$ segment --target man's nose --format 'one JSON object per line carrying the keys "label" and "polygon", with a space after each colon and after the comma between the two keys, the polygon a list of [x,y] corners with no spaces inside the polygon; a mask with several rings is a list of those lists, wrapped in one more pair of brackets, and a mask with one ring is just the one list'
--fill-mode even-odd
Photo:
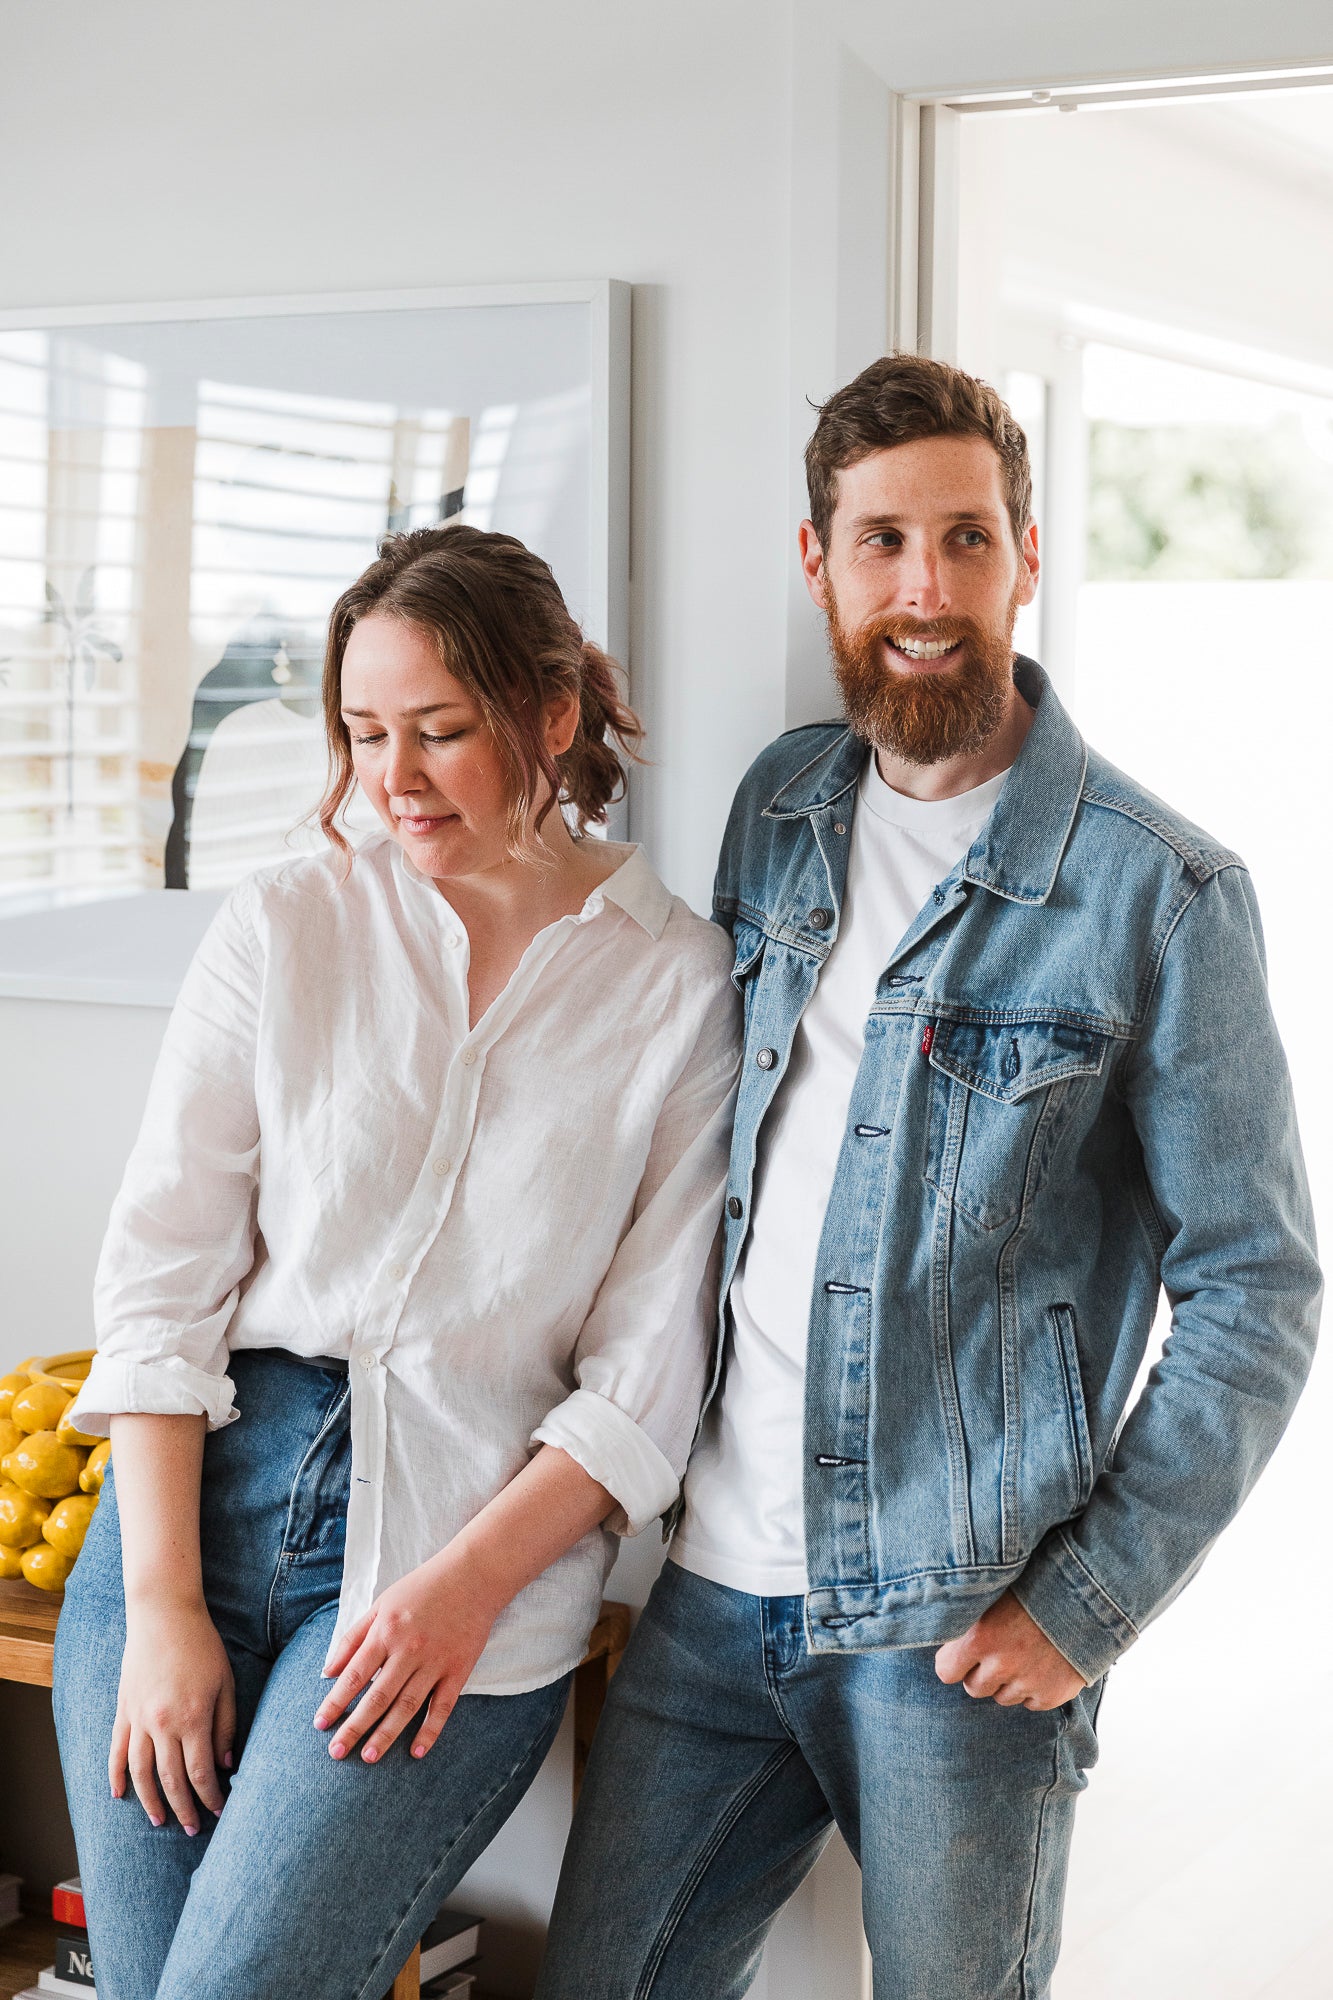
{"label": "man's nose", "polygon": [[941,616],[948,608],[947,592],[943,582],[937,553],[927,546],[907,550],[898,574],[898,595],[900,608],[926,621]]}

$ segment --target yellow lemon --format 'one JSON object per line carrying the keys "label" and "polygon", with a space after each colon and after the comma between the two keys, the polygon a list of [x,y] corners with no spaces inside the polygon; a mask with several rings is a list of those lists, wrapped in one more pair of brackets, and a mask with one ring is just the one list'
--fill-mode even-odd
{"label": "yellow lemon", "polygon": [[99,1493],[103,1485],[107,1466],[111,1455],[110,1439],[102,1438],[95,1444],[79,1477],[79,1485],[83,1492],[88,1494]]}
{"label": "yellow lemon", "polygon": [[69,1417],[74,1404],[72,1398],[56,1424],[56,1433],[62,1443],[71,1444],[84,1449],[91,1450],[106,1440],[95,1435],[84,1433],[75,1428]]}
{"label": "yellow lemon", "polygon": [[10,1580],[22,1578],[21,1551],[0,1544],[0,1580]]}
{"label": "yellow lemon", "polygon": [[97,1496],[77,1494],[56,1502],[42,1528],[42,1536],[49,1545],[73,1560],[81,1549],[90,1521],[98,1503]]}
{"label": "yellow lemon", "polygon": [[61,1498],[76,1491],[86,1455],[74,1445],[60,1442],[54,1430],[45,1429],[26,1436],[5,1461],[9,1478],[26,1493],[47,1499]]}
{"label": "yellow lemon", "polygon": [[30,1434],[54,1429],[70,1401],[69,1393],[51,1378],[37,1378],[15,1394],[9,1413],[10,1418],[21,1430]]}
{"label": "yellow lemon", "polygon": [[9,1418],[14,1397],[29,1385],[29,1378],[27,1372],[27,1364],[21,1364],[19,1369],[0,1378],[0,1418]]}
{"label": "yellow lemon", "polygon": [[0,1486],[0,1545],[20,1551],[39,1542],[43,1525],[50,1512],[50,1503],[9,1483]]}
{"label": "yellow lemon", "polygon": [[17,1444],[23,1434],[10,1418],[0,1418],[0,1459],[4,1458]]}
{"label": "yellow lemon", "polygon": [[22,1572],[26,1579],[35,1586],[50,1591],[61,1591],[73,1567],[73,1558],[42,1542],[25,1550],[21,1559]]}

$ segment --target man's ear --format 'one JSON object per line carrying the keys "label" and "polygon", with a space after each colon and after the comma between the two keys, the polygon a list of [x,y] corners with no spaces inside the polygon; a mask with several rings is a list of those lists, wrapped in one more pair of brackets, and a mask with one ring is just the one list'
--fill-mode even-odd
{"label": "man's ear", "polygon": [[1031,603],[1035,595],[1040,572],[1037,523],[1030,521],[1025,531],[1019,551],[1021,564],[1019,579],[1018,602],[1024,605]]}
{"label": "man's ear", "polygon": [[812,521],[806,519],[801,522],[798,539],[801,565],[807,589],[814,603],[823,611],[828,609],[824,577],[824,553]]}

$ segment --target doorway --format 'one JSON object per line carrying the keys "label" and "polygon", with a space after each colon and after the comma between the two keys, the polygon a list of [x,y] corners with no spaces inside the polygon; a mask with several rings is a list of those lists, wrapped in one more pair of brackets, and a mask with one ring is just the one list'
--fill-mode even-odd
{"label": "doorway", "polygon": [[[898,340],[914,304],[918,344],[995,382],[1030,433],[1045,578],[1016,643],[1043,659],[1081,730],[1108,756],[1244,856],[1253,873],[1266,928],[1273,1002],[1290,1060],[1323,1242],[1333,1239],[1333,1096],[1309,1017],[1325,960],[1319,866],[1329,836],[1333,693],[1333,87],[1309,76],[1110,90],[1039,92],[904,113],[914,175],[900,175],[899,257],[915,269],[916,301],[899,288]],[[1333,1987],[1333,1928],[1325,1901],[1333,1864],[1327,1800],[1333,1787],[1333,1613],[1323,1540],[1333,1372],[1325,1354],[1269,1470],[1188,1591],[1115,1668],[1102,1716],[1103,1759],[1079,1812],[1057,2000],[1326,2000]]]}

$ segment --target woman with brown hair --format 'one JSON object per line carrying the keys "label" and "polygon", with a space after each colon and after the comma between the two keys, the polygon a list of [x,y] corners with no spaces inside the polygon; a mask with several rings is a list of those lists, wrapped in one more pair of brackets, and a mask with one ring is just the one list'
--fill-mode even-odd
{"label": "woman with brown hair", "polygon": [[[112,1434],[114,1470],[68,1592],[56,1649],[57,1717],[101,1999],[378,2000],[437,1908],[523,1795],[551,1742],[617,1546],[673,1504],[704,1386],[713,1323],[708,1269],[723,1192],[738,1041],[725,940],[662,887],[640,850],[583,837],[617,791],[640,730],[605,656],[581,638],[547,566],[512,538],[455,525],[394,536],[332,614],[323,687],[332,776],[320,813],[329,849],[261,872],[231,894],[186,976],[105,1243],[97,1283],[98,1356],[75,1411],[80,1429]],[[386,829],[352,852],[337,829],[338,810],[358,780]]]}

